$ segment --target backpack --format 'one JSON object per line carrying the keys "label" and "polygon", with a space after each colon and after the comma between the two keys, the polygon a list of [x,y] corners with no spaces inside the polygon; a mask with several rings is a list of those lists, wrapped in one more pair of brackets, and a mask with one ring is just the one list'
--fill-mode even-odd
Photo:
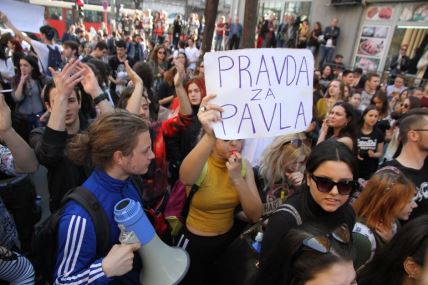
{"label": "backpack", "polygon": [[[52,68],[56,70],[62,68],[62,61],[61,54],[58,47],[56,46],[52,48],[50,45],[47,45],[48,51],[49,49],[48,60],[48,64],[47,66]],[[47,70],[44,70],[44,73],[49,76],[52,77],[52,75],[48,67]]]}
{"label": "backpack", "polygon": [[[199,177],[196,182],[192,185],[188,195],[186,195],[186,187],[181,181],[177,180],[177,181],[172,188],[169,194],[169,197],[166,203],[164,213],[165,218],[169,225],[171,229],[171,233],[173,237],[177,237],[181,229],[184,224],[190,209],[190,205],[194,195],[195,195],[206,176],[208,171],[208,165],[206,162]],[[246,161],[242,160],[241,177],[245,177],[247,169]]]}
{"label": "backpack", "polygon": [[89,214],[94,224],[97,240],[97,255],[101,255],[104,256],[110,250],[109,246],[110,238],[110,225],[106,214],[96,197],[88,190],[81,186],[72,189],[65,195],[61,202],[61,208],[56,211],[38,226],[36,227],[33,239],[33,263],[37,272],[46,283],[53,284],[53,276],[56,258],[57,242],[58,224],[64,208],[68,201],[73,200],[82,206]]}

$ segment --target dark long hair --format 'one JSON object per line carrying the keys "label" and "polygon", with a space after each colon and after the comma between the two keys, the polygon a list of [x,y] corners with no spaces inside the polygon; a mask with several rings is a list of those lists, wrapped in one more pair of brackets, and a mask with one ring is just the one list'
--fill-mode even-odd
{"label": "dark long hair", "polygon": [[[32,69],[31,78],[35,80],[42,80],[44,76],[40,71],[37,58],[31,55],[24,55],[21,59],[26,61],[31,65]],[[14,78],[14,83],[16,87],[19,83],[21,75],[21,71],[18,65],[18,72]]]}
{"label": "dark long hair", "polygon": [[[354,109],[352,105],[346,102],[340,101],[336,103],[335,103],[333,107],[339,106],[343,108],[345,112],[346,116],[346,117],[349,121],[347,125],[341,129],[339,133],[338,138],[345,137],[347,136],[351,138],[353,142],[353,149],[356,149],[356,143],[355,145],[356,135],[356,118]],[[327,138],[331,137],[332,136],[334,131],[333,128],[329,127],[328,130],[327,134]]]}
{"label": "dark long hair", "polygon": [[373,96],[371,99],[370,104],[371,104],[375,105],[374,100],[376,98],[382,101],[383,105],[382,104],[382,108],[379,112],[379,115],[383,117],[388,116],[389,106],[387,97],[385,93],[380,91],[377,91]]}
{"label": "dark long hair", "polygon": [[390,242],[375,255],[373,259],[360,273],[358,277],[358,285],[369,285],[373,284],[380,285],[401,285],[403,277],[407,274],[404,268],[403,264],[407,257],[411,257],[416,263],[422,267],[424,263],[425,254],[428,248],[428,215],[424,215],[405,224],[398,232]]}
{"label": "dark long hair", "polygon": [[363,112],[360,119],[359,123],[359,127],[362,128],[364,125],[364,116],[370,111],[375,110],[379,112],[376,107],[376,106],[371,104],[370,106],[369,104]]}

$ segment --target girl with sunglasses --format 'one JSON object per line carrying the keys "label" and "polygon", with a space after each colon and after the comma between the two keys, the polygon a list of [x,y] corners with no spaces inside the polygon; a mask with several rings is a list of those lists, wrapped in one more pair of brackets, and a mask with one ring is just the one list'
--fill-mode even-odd
{"label": "girl with sunglasses", "polygon": [[377,127],[376,125],[378,121],[379,112],[374,105],[370,105],[363,111],[357,137],[357,148],[358,154],[357,154],[359,169],[359,177],[368,180],[371,176],[378,168],[379,160],[383,153],[383,148],[385,136]]}
{"label": "girl with sunglasses", "polygon": [[355,142],[356,137],[355,130],[355,113],[352,106],[348,103],[341,101],[334,104],[333,108],[329,112],[327,117],[323,123],[319,135],[317,144],[318,144],[330,138],[337,140],[345,144],[349,149],[353,151],[355,146]]}
{"label": "girl with sunglasses", "polygon": [[348,230],[346,224],[341,225],[331,232],[323,230],[315,226],[311,226],[307,224],[292,230],[286,235],[284,245],[285,251],[290,252],[289,258],[285,262],[290,264],[290,270],[282,271],[283,279],[285,281],[280,284],[301,285],[329,285],[333,284],[350,285],[356,285],[356,274],[352,262],[352,249],[350,235]]}
{"label": "girl with sunglasses", "polygon": [[303,182],[304,174],[304,165],[310,152],[310,148],[306,143],[307,139],[304,133],[298,133],[277,137],[263,154],[258,167],[255,168],[257,187],[263,193],[262,197],[264,205],[263,216],[267,216],[272,213],[291,196],[296,192]]}
{"label": "girl with sunglasses", "polygon": [[358,221],[353,230],[353,236],[355,252],[354,264],[356,269],[359,269],[372,259],[375,253],[387,243],[396,234],[399,224],[398,220],[407,221],[413,210],[417,205],[414,200],[416,193],[416,188],[412,182],[408,179],[395,167],[385,167],[376,172],[367,183],[364,189],[353,205]]}
{"label": "girl with sunglasses", "polygon": [[[198,114],[198,118],[204,130],[204,134],[198,143],[185,158],[180,168],[180,180],[189,187],[198,181],[200,186],[192,198],[182,234],[178,239],[177,245],[186,249],[192,261],[188,272],[181,284],[213,284],[216,275],[215,270],[215,263],[236,236],[234,229],[234,214],[236,206],[240,204],[249,222],[257,222],[262,215],[262,204],[256,186],[252,169],[249,162],[240,155],[242,144],[242,140],[224,140],[216,138],[212,128],[212,124],[221,120],[221,107],[207,102],[215,96],[211,95],[203,98]],[[200,181],[202,172],[205,172],[204,178]]]}
{"label": "girl with sunglasses", "polygon": [[[300,224],[312,224],[331,232],[340,225],[346,224],[349,230],[353,228],[355,221],[355,215],[353,209],[348,203],[350,197],[356,189],[357,184],[354,180],[358,177],[357,172],[357,163],[354,155],[344,143],[334,140],[322,142],[313,149],[306,163],[305,180],[302,185],[302,189],[285,202],[285,206],[281,206],[270,218],[263,239],[260,257],[260,273],[257,284],[288,284],[282,282],[281,272],[292,270],[284,261],[290,256],[290,252],[284,251],[285,237],[291,229],[295,228]],[[288,206],[288,211],[280,209]]]}
{"label": "girl with sunglasses", "polygon": [[399,230],[397,234],[380,252],[375,255],[373,259],[358,275],[357,281],[359,285],[405,285],[424,284],[428,281],[426,276],[427,272],[423,268],[427,261],[425,258],[428,248],[428,215],[424,215],[407,223]]}

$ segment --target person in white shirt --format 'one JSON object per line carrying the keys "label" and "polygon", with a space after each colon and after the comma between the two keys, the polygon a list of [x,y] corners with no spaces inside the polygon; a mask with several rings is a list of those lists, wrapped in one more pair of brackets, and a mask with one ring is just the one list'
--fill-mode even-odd
{"label": "person in white shirt", "polygon": [[4,24],[14,32],[16,36],[31,44],[36,53],[40,63],[43,73],[48,73],[48,64],[49,50],[48,46],[54,49],[58,48],[61,53],[61,46],[54,43],[54,37],[56,32],[54,28],[47,25],[40,27],[40,31],[42,42],[37,41],[32,39],[23,33],[14,26],[9,20],[3,12],[0,12],[0,22]]}
{"label": "person in white shirt", "polygon": [[188,65],[188,69],[192,70],[193,72],[196,68],[196,64],[198,60],[200,53],[200,52],[196,46],[195,45],[194,40],[193,38],[189,38],[188,41],[188,47],[185,48],[185,53],[187,57]]}
{"label": "person in white shirt", "polygon": [[404,83],[405,81],[405,77],[399,74],[398,74],[394,80],[394,84],[388,85],[386,90],[387,92],[387,96],[390,97],[393,92],[397,92],[400,93],[407,88]]}

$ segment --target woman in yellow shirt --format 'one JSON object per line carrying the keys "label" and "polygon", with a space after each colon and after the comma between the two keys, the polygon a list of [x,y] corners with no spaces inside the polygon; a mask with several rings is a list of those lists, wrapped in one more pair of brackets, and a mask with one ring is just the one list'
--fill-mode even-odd
{"label": "woman in yellow shirt", "polygon": [[223,253],[236,236],[233,231],[234,209],[240,204],[246,216],[250,222],[256,222],[262,215],[262,203],[255,184],[254,175],[250,163],[240,155],[242,140],[222,140],[215,137],[212,128],[212,123],[220,121],[221,108],[216,105],[206,103],[215,96],[211,95],[204,98],[199,111],[198,116],[205,133],[199,142],[183,161],[180,170],[180,180],[186,185],[193,185],[205,170],[206,174],[201,182],[198,190],[191,201],[189,212],[186,221],[186,226],[179,238],[178,245],[186,249],[190,257],[190,267],[187,275],[181,284],[209,284],[213,281],[215,262],[219,256]]}

